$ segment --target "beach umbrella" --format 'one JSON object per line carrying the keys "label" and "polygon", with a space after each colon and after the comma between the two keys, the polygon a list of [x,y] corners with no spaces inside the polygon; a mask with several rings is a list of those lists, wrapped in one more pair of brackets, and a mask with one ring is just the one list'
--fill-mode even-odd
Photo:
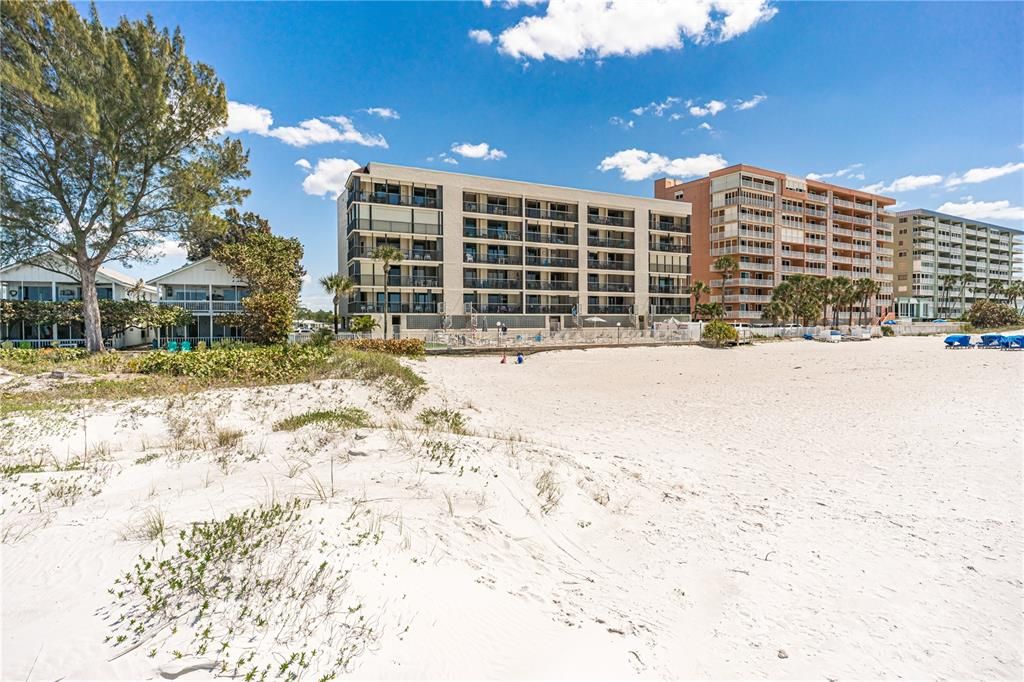
{"label": "beach umbrella", "polygon": [[591,317],[585,318],[585,321],[593,322],[595,327],[598,322],[604,323],[605,321],[602,317],[593,316]]}

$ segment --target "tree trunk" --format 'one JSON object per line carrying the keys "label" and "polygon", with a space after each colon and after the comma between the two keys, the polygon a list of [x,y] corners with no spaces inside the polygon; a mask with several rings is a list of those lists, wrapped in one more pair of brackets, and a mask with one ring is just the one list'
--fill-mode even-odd
{"label": "tree trunk", "polygon": [[333,300],[333,311],[334,333],[336,337],[339,332],[339,301],[336,296]]}
{"label": "tree trunk", "polygon": [[384,270],[385,277],[384,282],[384,292],[385,296],[384,307],[384,312],[383,337],[386,341],[387,336],[389,304],[388,289],[388,276],[390,267],[385,267]]}
{"label": "tree trunk", "polygon": [[82,308],[84,324],[84,331],[87,349],[93,353],[104,351],[102,332],[102,326],[96,287],[96,271],[87,264],[83,264],[80,260],[78,264],[82,293]]}

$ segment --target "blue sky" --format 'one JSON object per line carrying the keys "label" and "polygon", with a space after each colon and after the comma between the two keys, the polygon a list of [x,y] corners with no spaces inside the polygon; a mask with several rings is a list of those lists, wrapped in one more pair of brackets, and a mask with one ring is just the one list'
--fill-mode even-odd
{"label": "blue sky", "polygon": [[[315,307],[328,306],[314,279],[337,269],[334,194],[351,164],[379,161],[649,196],[655,177],[699,175],[724,164],[749,163],[800,175],[817,174],[839,184],[870,188],[898,199],[898,207],[928,207],[1020,228],[1024,217],[1024,3],[745,3],[711,2],[711,11],[693,3],[500,2],[352,3],[100,3],[104,22],[152,13],[159,26],[181,26],[190,57],[213,65],[234,104],[229,129],[250,148],[252,194],[244,206],[267,217],[277,233],[301,238],[306,250],[305,264],[313,280],[303,291],[304,300]],[[182,256],[170,247],[161,261],[132,270],[148,277],[181,264]]]}

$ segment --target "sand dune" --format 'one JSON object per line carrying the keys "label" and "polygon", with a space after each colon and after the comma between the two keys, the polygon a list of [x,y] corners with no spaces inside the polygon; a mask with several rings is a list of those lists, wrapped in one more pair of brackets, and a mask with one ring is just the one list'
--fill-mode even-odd
{"label": "sand dune", "polygon": [[[375,402],[372,390],[344,382],[211,392],[183,402],[159,399],[91,408],[87,415],[21,418],[3,449],[6,462],[47,450],[47,471],[3,478],[3,678],[8,679],[144,679],[229,658],[195,654],[187,625],[161,631],[117,659],[133,640],[104,642],[131,597],[107,592],[143,556],[170,557],[179,533],[193,524],[297,497],[309,503],[292,532],[266,556],[260,570],[285,570],[284,563],[328,564],[338,579],[338,612],[310,629],[235,632],[230,652],[258,650],[257,663],[273,662],[272,679],[290,652],[318,650],[299,677],[315,679],[332,670],[358,678],[603,678],[1021,678],[1022,448],[1024,354],[995,351],[944,351],[935,338],[901,338],[835,345],[788,341],[720,352],[699,348],[645,348],[555,352],[529,356],[523,366],[501,365],[492,357],[431,359],[415,365],[433,388],[409,414],[393,413]],[[348,432],[312,425],[293,432],[271,430],[282,416],[338,406],[362,407],[377,425]],[[414,414],[425,406],[459,411],[469,424],[467,435],[418,428]],[[137,530],[155,509],[166,519],[168,545],[138,537]],[[216,446],[214,433],[234,428],[245,434],[231,446]],[[52,470],[80,456],[87,442],[92,454],[73,472]],[[318,590],[302,613],[319,615],[324,592]],[[343,667],[333,654],[352,646]],[[209,677],[203,668],[179,679]]]}

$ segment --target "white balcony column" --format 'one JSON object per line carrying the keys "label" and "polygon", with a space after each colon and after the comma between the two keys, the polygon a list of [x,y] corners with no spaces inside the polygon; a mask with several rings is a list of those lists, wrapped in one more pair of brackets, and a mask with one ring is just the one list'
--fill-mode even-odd
{"label": "white balcony column", "polygon": [[[55,303],[57,302],[57,285],[56,281],[51,281],[51,301]],[[57,340],[58,333],[57,324],[52,324],[52,338]]]}
{"label": "white balcony column", "polygon": [[210,325],[211,323],[211,335],[212,333],[212,321],[213,307],[212,288],[212,284],[208,284],[208,291],[207,308],[211,318]]}

